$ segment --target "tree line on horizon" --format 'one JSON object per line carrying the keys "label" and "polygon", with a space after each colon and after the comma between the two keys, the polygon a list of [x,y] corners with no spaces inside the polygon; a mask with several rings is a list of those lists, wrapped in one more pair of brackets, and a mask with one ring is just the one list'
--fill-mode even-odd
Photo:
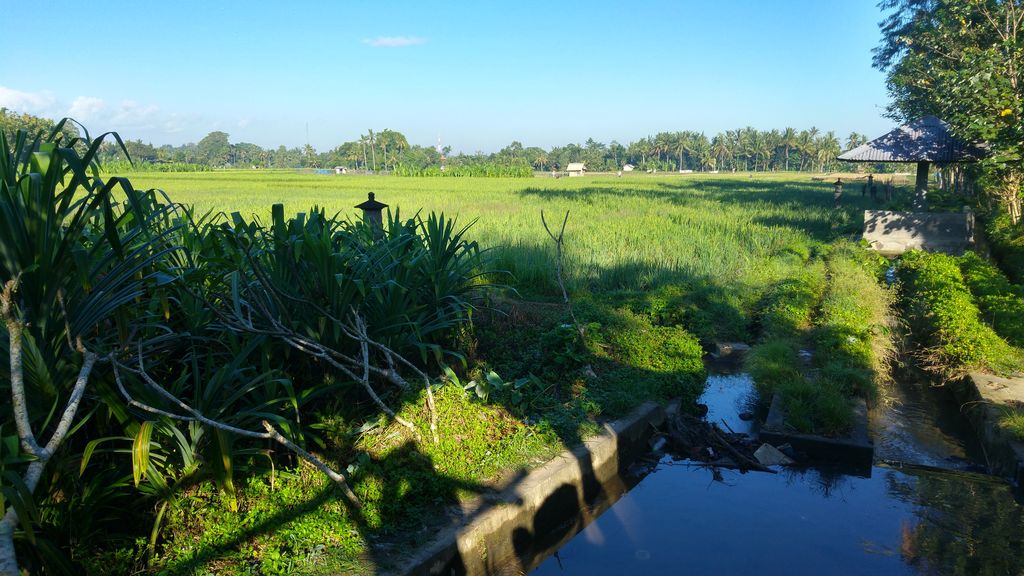
{"label": "tree line on horizon", "polygon": [[[311,146],[266,148],[247,142],[230,143],[229,133],[213,131],[196,143],[156,146],[138,139],[125,141],[125,146],[135,166],[151,169],[183,170],[225,168],[290,169],[304,168],[321,169],[344,167],[351,170],[402,175],[528,176],[535,171],[558,171],[575,162],[583,162],[588,170],[614,172],[629,165],[638,170],[652,172],[691,171],[832,171],[842,164],[834,159],[842,150],[853,148],[869,140],[865,135],[852,131],[843,142],[833,131],[823,132],[814,127],[802,130],[792,128],[759,130],[750,126],[718,133],[710,138],[702,132],[690,131],[660,132],[624,145],[614,140],[606,144],[589,138],[583,144],[571,143],[546,149],[514,141],[495,153],[451,154],[451,147],[411,145],[405,135],[395,130],[368,131],[355,140],[345,142],[325,152],[319,152]],[[0,127],[9,134],[18,128],[41,130],[54,123],[46,119],[0,109]],[[100,151],[100,160],[109,166],[126,165],[128,158],[118,146],[108,143]]]}

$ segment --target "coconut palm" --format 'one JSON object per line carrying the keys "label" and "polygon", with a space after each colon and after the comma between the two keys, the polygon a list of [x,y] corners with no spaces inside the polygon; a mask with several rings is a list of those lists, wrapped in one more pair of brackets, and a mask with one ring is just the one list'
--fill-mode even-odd
{"label": "coconut palm", "polygon": [[787,172],[789,168],[790,151],[797,145],[797,133],[793,127],[786,127],[781,134],[780,139],[780,145],[784,148],[785,160],[784,168]]}

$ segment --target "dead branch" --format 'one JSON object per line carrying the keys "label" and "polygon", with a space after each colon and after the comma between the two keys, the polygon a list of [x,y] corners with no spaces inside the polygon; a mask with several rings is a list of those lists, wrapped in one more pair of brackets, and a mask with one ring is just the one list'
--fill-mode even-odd
{"label": "dead branch", "polygon": [[557,236],[552,232],[546,221],[543,210],[541,212],[541,219],[545,230],[555,244],[556,252],[556,277],[560,287],[563,297],[563,301],[567,308],[575,328],[579,336],[580,344],[584,344],[585,332],[583,327],[578,321],[574,313],[571,302],[568,295],[563,276],[563,242],[565,229],[569,215],[569,211],[567,210],[559,232]]}
{"label": "dead branch", "polygon": [[[430,426],[432,438],[438,443],[436,407],[429,378],[413,364],[389,348],[369,338],[365,322],[353,309],[350,327],[314,302],[285,293],[275,286],[247,247],[243,247],[243,251],[252,270],[255,284],[246,287],[246,292],[250,297],[245,299],[245,316],[238,315],[241,308],[227,315],[216,306],[210,307],[224,326],[237,331],[268,335],[277,338],[297,350],[325,362],[342,373],[351,380],[359,382],[375,404],[392,419],[419,436],[415,426],[386,405],[374,389],[370,380],[370,375],[381,377],[407,391],[409,384],[394,368],[396,361],[412,369],[425,381],[427,408],[430,414]],[[283,310],[283,301],[288,300],[303,306],[308,306],[327,319],[340,325],[345,335],[359,343],[360,349],[359,358],[352,357],[296,332],[282,322],[268,304],[269,299],[278,310]],[[372,364],[369,352],[370,347],[383,353],[388,366],[386,370]],[[267,326],[259,327],[253,322],[252,311],[256,313]]]}
{"label": "dead branch", "polygon": [[[337,484],[351,504],[357,507],[361,506],[361,502],[348,485],[344,475],[332,469],[319,459],[286,438],[266,420],[261,421],[263,432],[249,430],[230,425],[207,417],[172,394],[152,378],[145,370],[141,350],[137,358],[139,369],[130,368],[111,357],[111,362],[117,387],[129,405],[150,413],[183,422],[196,421],[207,426],[245,437],[257,439],[273,440],[300,456],[321,471]],[[121,369],[138,375],[149,388],[188,414],[187,415],[166,411],[136,400],[128,391],[123,382]]]}
{"label": "dead branch", "polygon": [[[14,278],[6,283],[0,297],[0,310],[9,335],[9,348],[12,403],[20,443],[24,449],[35,457],[20,478],[29,493],[33,493],[46,466],[69,432],[81,403],[87,383],[99,358],[79,341],[76,347],[83,357],[82,363],[66,405],[45,447],[38,443],[29,418],[24,385],[24,370],[22,350],[22,339],[25,326],[24,321],[16,316],[13,299],[18,287],[19,278]],[[0,574],[20,574],[13,539],[14,531],[20,520],[14,505],[8,505],[0,519]]]}

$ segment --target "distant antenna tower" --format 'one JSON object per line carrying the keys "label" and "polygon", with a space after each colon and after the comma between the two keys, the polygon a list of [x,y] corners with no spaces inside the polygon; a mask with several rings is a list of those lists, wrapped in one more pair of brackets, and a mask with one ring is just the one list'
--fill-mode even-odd
{"label": "distant antenna tower", "polygon": [[440,156],[440,164],[441,162],[440,170],[443,171],[445,170],[445,164],[446,158],[444,154],[440,135],[439,134],[437,141],[436,147],[435,148],[437,152]]}

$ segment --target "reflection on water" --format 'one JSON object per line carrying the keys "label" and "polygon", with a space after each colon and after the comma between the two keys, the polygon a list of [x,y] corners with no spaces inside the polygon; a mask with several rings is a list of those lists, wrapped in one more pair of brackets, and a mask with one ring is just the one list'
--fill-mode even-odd
{"label": "reflection on water", "polygon": [[665,457],[655,471],[533,573],[537,574],[755,574],[762,575],[841,574],[1020,574],[1024,568],[1024,518],[1006,483],[989,477],[961,472],[875,467],[870,479],[817,469],[783,470],[778,474],[722,470],[724,481],[714,481],[709,469]]}
{"label": "reflection on water", "polygon": [[984,468],[984,458],[977,441],[950,390],[932,386],[918,379],[904,375],[885,391],[891,400],[873,409],[870,419],[870,431],[875,444],[875,461],[895,462],[964,470],[979,470]]}
{"label": "reflection on water", "polygon": [[754,427],[754,419],[750,418],[744,420],[740,415],[746,413],[751,416],[757,407],[757,396],[751,377],[745,373],[735,374],[712,374],[708,376],[705,391],[697,401],[709,408],[706,416],[707,422],[712,422],[725,430],[740,433],[751,433],[756,431]]}

